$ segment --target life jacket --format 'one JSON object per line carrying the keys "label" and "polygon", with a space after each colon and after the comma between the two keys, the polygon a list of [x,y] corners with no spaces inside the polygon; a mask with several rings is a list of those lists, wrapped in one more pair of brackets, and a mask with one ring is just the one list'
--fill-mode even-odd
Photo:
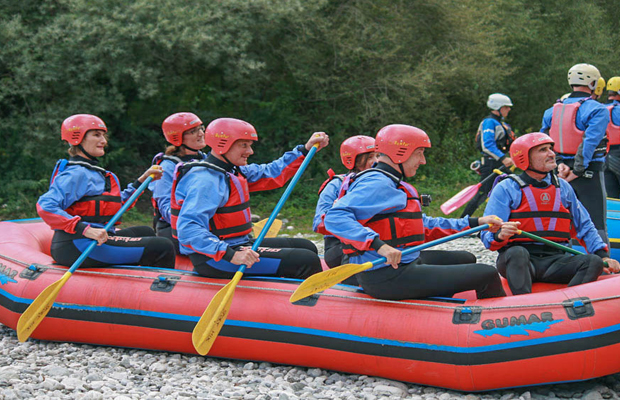
{"label": "life jacket", "polygon": [[[562,205],[560,185],[558,179],[555,175],[551,175],[551,184],[544,188],[538,188],[526,183],[518,176],[512,174],[507,177],[518,183],[522,193],[522,198],[521,203],[517,209],[511,211],[509,221],[517,221],[521,222],[519,229],[536,235],[555,242],[568,242],[571,237],[572,218],[569,210]],[[522,235],[515,235],[509,239],[509,242],[533,242],[533,240]]]}
{"label": "life jacket", "polygon": [[[584,131],[579,130],[576,126],[576,115],[581,105],[586,101],[592,99],[588,97],[580,100],[577,102],[569,104],[559,101],[553,106],[552,117],[552,122],[549,133],[550,136],[555,142],[554,150],[559,154],[576,155],[579,147],[582,144]],[[603,156],[607,153],[608,147],[607,137],[604,137],[595,150],[593,157]]]}
{"label": "life jacket", "polygon": [[[392,213],[382,214],[378,214],[367,220],[357,220],[362,226],[368,227],[379,234],[379,238],[387,244],[393,247],[407,247],[419,244],[424,243],[425,239],[425,230],[422,217],[421,205],[419,196],[416,190],[412,185],[400,180],[396,177],[388,172],[378,169],[371,168],[356,175],[356,179],[366,173],[373,172],[380,172],[386,175],[396,183],[398,189],[404,191],[407,195],[407,202],[405,208]],[[343,253],[352,255],[361,253],[351,245],[343,244]]]}
{"label": "life jacket", "polygon": [[[500,137],[495,140],[497,148],[503,152],[507,152],[515,139],[515,135],[510,125],[502,121],[498,121],[504,130],[505,132],[504,136]],[[482,152],[482,128],[484,120],[479,124],[479,126],[475,136],[475,144],[478,151]],[[497,120],[496,118],[490,116],[485,119],[491,118]]]}
{"label": "life jacket", "polygon": [[[64,211],[73,216],[79,215],[82,221],[87,222],[105,225],[120,209],[122,205],[120,185],[117,177],[111,172],[107,171],[103,168],[81,161],[75,161],[62,159],[57,162],[50,181],[50,187],[59,173],[65,170],[67,166],[75,165],[84,167],[99,173],[104,177],[105,181],[104,190],[102,194],[91,196],[85,196],[73,203]],[[121,223],[120,218],[116,225]]]}
{"label": "life jacket", "polygon": [[613,120],[612,114],[614,109],[617,105],[617,103],[607,106],[610,114],[610,121],[606,131],[610,146],[620,145],[620,125],[614,125]]}
{"label": "life jacket", "polygon": [[178,202],[176,198],[176,190],[178,183],[185,174],[192,168],[199,167],[211,169],[225,175],[227,184],[229,191],[229,198],[225,205],[217,209],[215,214],[209,222],[209,230],[221,240],[228,238],[237,237],[249,234],[252,230],[251,216],[249,202],[249,187],[246,179],[242,174],[238,175],[229,172],[220,167],[205,161],[193,161],[186,163],[179,163],[175,169],[171,195],[171,218],[172,236],[178,240],[177,226],[178,216],[180,212],[183,202]]}
{"label": "life jacket", "polygon": [[323,182],[319,189],[318,194],[320,195],[325,188],[332,180],[337,179],[343,182],[344,178],[344,176],[335,174],[335,173],[331,168],[327,171],[328,177],[328,179]]}

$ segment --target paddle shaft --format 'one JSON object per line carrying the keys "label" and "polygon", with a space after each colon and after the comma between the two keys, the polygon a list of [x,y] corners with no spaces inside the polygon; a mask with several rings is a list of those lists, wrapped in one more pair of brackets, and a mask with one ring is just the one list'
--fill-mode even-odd
{"label": "paddle shaft", "polygon": [[[484,224],[449,236],[438,239],[416,246],[408,248],[402,251],[403,256],[411,253],[423,250],[427,248],[431,247],[448,242],[452,240],[478,232],[487,229],[491,226],[488,224]],[[376,266],[380,264],[384,263],[388,260],[384,257],[382,257],[371,262],[372,266]]]}
{"label": "paddle shaft", "polygon": [[[114,225],[122,216],[126,210],[130,207],[146,188],[153,178],[152,176],[148,176],[145,180],[136,190],[132,195],[123,205],[119,210],[110,220],[104,227],[103,229],[107,231],[114,226]],[[68,271],[69,273],[73,273],[84,261],[89,255],[96,246],[97,245],[97,241],[93,239],[86,249],[82,253],[78,259],[74,262]]]}
{"label": "paddle shaft", "polygon": [[[284,193],[275,207],[260,233],[252,245],[252,250],[256,251],[262,242],[265,236],[290,195],[311,160],[319,147],[319,143],[316,143],[309,151],[305,159],[286,188]],[[242,265],[237,271],[242,273],[246,270],[246,265]]]}

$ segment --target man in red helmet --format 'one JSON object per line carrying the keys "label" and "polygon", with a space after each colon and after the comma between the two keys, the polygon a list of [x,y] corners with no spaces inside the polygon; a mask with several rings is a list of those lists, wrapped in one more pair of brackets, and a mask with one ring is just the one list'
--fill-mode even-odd
{"label": "man in red helmet", "polygon": [[362,263],[384,257],[388,261],[357,275],[358,281],[366,293],[377,298],[397,300],[438,296],[450,296],[461,291],[476,290],[479,298],[505,296],[497,270],[491,265],[471,263],[459,264],[460,254],[456,257],[449,251],[443,251],[435,257],[436,261],[431,264],[421,258],[419,252],[403,256],[399,249],[423,243],[427,239],[435,239],[476,226],[489,223],[498,228],[502,222],[494,217],[450,219],[429,217],[422,213],[420,198],[415,188],[403,179],[414,176],[420,166],[426,163],[424,151],[432,146],[425,131],[408,125],[389,125],[378,131],[375,142],[379,158],[375,166],[357,175],[344,196],[337,200],[332,208],[326,213],[324,221],[326,229],[344,244],[344,252],[348,254],[352,263]]}
{"label": "man in red helmet", "polygon": [[300,145],[287,152],[280,158],[268,164],[248,164],[248,159],[253,153],[252,144],[259,139],[255,128],[247,122],[232,118],[218,118],[206,127],[205,138],[207,144],[212,150],[205,160],[179,164],[176,170],[171,195],[171,218],[173,235],[178,237],[181,253],[189,256],[197,273],[214,278],[231,278],[242,264],[248,267],[244,275],[261,275],[304,278],[322,270],[315,245],[307,239],[287,238],[265,238],[257,252],[251,249],[251,241],[248,235],[252,231],[249,192],[280,188],[292,177],[301,165],[305,156],[315,143],[319,143],[319,149],[325,147],[330,140],[324,132],[314,133],[305,145]]}
{"label": "man in red helmet", "polygon": [[[342,243],[325,229],[323,220],[326,212],[331,208],[336,200],[344,195],[355,175],[370,168],[377,161],[377,154],[375,150],[375,138],[363,135],[356,135],[343,141],[340,148],[341,161],[349,173],[340,175],[335,174],[332,169],[327,170],[329,177],[321,186],[319,190],[319,197],[313,222],[313,230],[324,235],[324,259],[327,265],[331,268],[341,265],[349,258],[343,254]],[[353,285],[357,285],[356,277],[350,277],[343,283]]]}
{"label": "man in red helmet", "polygon": [[153,165],[161,165],[163,174],[161,179],[150,184],[149,188],[152,192],[152,203],[155,211],[154,226],[157,236],[169,238],[175,245],[175,251],[179,253],[179,247],[177,239],[173,238],[170,222],[170,198],[174,171],[178,163],[194,160],[202,160],[207,157],[201,150],[206,146],[204,126],[199,117],[189,112],[181,112],[170,115],[163,121],[162,128],[164,137],[169,144],[164,153],[157,154],[153,160]]}
{"label": "man in red helmet", "polygon": [[[506,221],[498,232],[482,232],[481,239],[487,248],[498,251],[497,268],[502,275],[507,278],[512,294],[530,293],[533,281],[563,283],[572,286],[593,281],[602,273],[605,260],[612,272],[620,271],[620,264],[609,257],[607,245],[602,240],[587,211],[577,198],[573,189],[566,181],[557,177],[552,171],[557,167],[553,138],[543,133],[537,132],[525,135],[515,140],[510,149],[511,156],[516,166],[526,172],[519,175],[510,175],[494,187],[485,210],[485,215],[496,215]],[[546,244],[542,244],[518,234],[519,229],[568,246],[573,228],[590,255],[573,255]]]}

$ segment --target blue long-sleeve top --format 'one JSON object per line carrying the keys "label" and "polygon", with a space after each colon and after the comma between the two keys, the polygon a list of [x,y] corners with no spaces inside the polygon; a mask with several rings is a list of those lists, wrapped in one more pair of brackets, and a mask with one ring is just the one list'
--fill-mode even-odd
{"label": "blue long-sleeve top", "polygon": [[[608,246],[603,242],[594,225],[587,210],[577,198],[573,188],[564,179],[558,178],[560,184],[561,204],[568,209],[572,217],[572,222],[575,229],[577,238],[585,243],[588,253],[597,254],[602,257],[608,257]],[[484,215],[496,215],[504,221],[508,221],[511,211],[516,209],[520,206],[522,199],[522,191],[517,182],[511,179],[505,179],[494,187],[484,211]],[[508,239],[503,241],[498,239],[499,232],[493,233],[482,230],[481,239],[486,248],[493,250],[500,249],[508,244]],[[522,178],[527,184],[535,180],[528,176],[521,175]],[[551,178],[549,174],[542,180],[551,185]]]}
{"label": "blue long-sleeve top", "polygon": [[[240,244],[248,243],[250,238],[246,235],[221,240],[211,232],[209,222],[213,217],[217,209],[225,205],[230,197],[225,174],[209,168],[198,168],[191,168],[177,184],[175,195],[178,202],[183,202],[177,221],[177,229],[181,253],[187,255],[194,253],[200,253],[212,258],[216,261],[224,260],[230,261],[236,252],[230,247]],[[245,166],[236,167],[220,160],[211,154],[205,160],[231,172],[238,170],[247,180],[250,192],[275,189],[283,186],[296,173],[308,152],[302,144],[294,149],[285,153],[282,157],[268,164],[252,164]]]}
{"label": "blue long-sleeve top", "polygon": [[[342,180],[336,177],[327,183],[321,192],[316,206],[315,215],[313,219],[313,231],[319,232],[319,228],[324,228],[324,217],[328,210],[331,209],[334,203],[337,199],[344,180],[348,176],[354,175],[350,173],[343,176],[341,174]],[[333,235],[324,235],[327,237],[333,237]]]}
{"label": "blue long-sleeve top", "polygon": [[[592,99],[588,99],[582,103],[577,112],[575,124],[577,129],[584,132],[582,145],[578,149],[576,155],[557,154],[558,162],[569,161],[574,161],[573,171],[578,175],[582,174],[590,165],[591,162],[605,162],[605,155],[594,157],[594,153],[601,141],[605,137],[606,131],[609,121],[609,113],[605,106],[597,101]],[[542,123],[541,132],[548,133],[552,124],[553,106],[544,112]],[[590,94],[582,92],[573,92],[569,97],[564,100],[564,104],[572,104],[584,99],[590,97]]]}
{"label": "blue long-sleeve top", "polygon": [[[381,172],[373,170],[377,168],[382,169],[400,179],[402,175],[397,171],[384,163],[378,163],[375,167],[361,175],[353,182],[344,196],[336,201],[331,209],[327,211],[324,221],[326,229],[345,244],[351,245],[364,253],[350,257],[351,263],[358,263],[371,262],[381,257],[376,251],[384,244],[379,237],[379,234],[368,227],[363,226],[360,221],[366,221],[376,215],[396,212],[405,208],[407,203],[407,196],[405,192],[397,188],[396,182]],[[460,219],[434,218],[423,214],[424,232],[426,239],[434,239],[446,236],[478,225],[478,219],[466,217]],[[419,257],[419,252],[414,252],[402,257],[401,263],[410,263]],[[384,263],[371,268],[376,269],[385,267],[388,265]]]}
{"label": "blue long-sleeve top", "polygon": [[[159,180],[151,182],[148,187],[152,193],[152,197],[156,202],[160,214],[160,218],[170,224],[170,204],[171,192],[173,180],[173,176],[177,163],[169,159],[163,159],[159,165],[162,167],[162,176]],[[198,160],[202,160],[206,158],[205,154],[199,151],[198,154],[179,157],[180,161],[187,162],[194,159]]]}
{"label": "blue long-sleeve top", "polygon": [[510,127],[505,124],[502,124],[502,117],[492,114],[491,114],[481,122],[481,126],[479,128],[481,135],[480,144],[483,155],[498,160],[502,160],[508,156],[498,147],[498,143],[502,144],[501,147],[506,147],[506,144],[509,139],[509,131]]}
{"label": "blue long-sleeve top", "polygon": [[620,101],[616,100],[615,100],[611,103],[605,106],[614,105],[614,108],[612,109],[611,116],[611,121],[612,121],[614,125],[620,125]]}
{"label": "blue long-sleeve top", "polygon": [[[37,204],[37,211],[40,216],[52,229],[64,231],[71,234],[77,233],[81,234],[88,225],[103,228],[102,224],[82,222],[80,216],[71,215],[64,210],[71,206],[72,204],[86,196],[94,196],[102,194],[105,190],[105,177],[103,173],[83,166],[69,164],[57,174],[48,191],[39,198]],[[130,184],[121,193],[121,200],[124,204],[141,184],[137,181]],[[83,162],[98,166],[96,161],[80,157],[73,157],[69,160]],[[112,177],[120,187],[119,181],[115,174],[110,173]]]}

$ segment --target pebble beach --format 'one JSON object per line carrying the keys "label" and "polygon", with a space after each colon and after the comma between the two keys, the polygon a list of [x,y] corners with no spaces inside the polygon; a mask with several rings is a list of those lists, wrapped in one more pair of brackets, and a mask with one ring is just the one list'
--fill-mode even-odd
{"label": "pebble beach", "polygon": [[[333,371],[256,362],[228,360],[182,354],[66,343],[57,343],[29,340],[25,343],[18,342],[16,332],[0,324],[0,399],[233,399],[256,400],[335,399],[349,400],[426,399],[431,400],[472,399],[538,399],[551,398],[595,400],[600,399],[617,399],[620,395],[620,373],[588,381],[476,393],[467,393],[388,380],[380,378],[341,373]],[[436,248],[467,250],[475,254],[480,262],[494,263],[495,254],[484,249],[477,238],[464,238]],[[321,252],[322,242],[315,242]]]}

